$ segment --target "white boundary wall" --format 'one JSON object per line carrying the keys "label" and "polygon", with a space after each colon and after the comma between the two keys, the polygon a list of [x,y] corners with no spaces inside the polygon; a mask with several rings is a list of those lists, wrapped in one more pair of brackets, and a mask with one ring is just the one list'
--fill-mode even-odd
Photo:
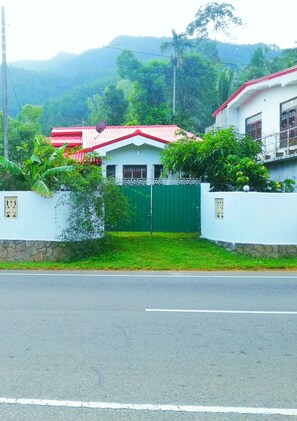
{"label": "white boundary wall", "polygon": [[[66,204],[68,192],[55,193],[52,198],[44,198],[33,192],[27,191],[5,191],[0,193],[0,240],[22,240],[61,241],[60,235],[67,226],[67,220],[69,216],[70,204]],[[7,218],[5,203],[5,198],[10,198],[16,196],[17,202],[16,217],[11,217]]]}
{"label": "white boundary wall", "polygon": [[[210,187],[208,183],[201,184],[201,236],[210,240],[232,243],[283,245],[297,245],[297,193],[283,193],[231,192],[215,192],[209,191]],[[223,199],[223,210],[221,209],[220,219],[217,218],[216,211],[216,199]]]}

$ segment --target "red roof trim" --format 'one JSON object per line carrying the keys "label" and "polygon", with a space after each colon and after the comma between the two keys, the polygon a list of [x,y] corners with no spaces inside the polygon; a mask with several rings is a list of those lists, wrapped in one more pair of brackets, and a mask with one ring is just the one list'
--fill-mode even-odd
{"label": "red roof trim", "polygon": [[215,117],[225,108],[227,107],[229,103],[241,93],[245,88],[249,86],[254,85],[263,81],[269,80],[292,73],[297,71],[297,66],[295,66],[290,68],[282,70],[272,74],[256,79],[251,80],[246,82],[242,85],[214,112],[212,116]]}
{"label": "red roof trim", "polygon": [[93,151],[96,149],[102,148],[103,146],[107,146],[118,142],[124,140],[140,135],[143,137],[160,142],[161,143],[167,144],[170,142],[168,141],[142,132],[138,129],[133,133],[111,140],[104,143],[98,144],[89,148],[86,148],[85,151],[89,151],[87,152]]}
{"label": "red roof trim", "polygon": [[[80,132],[81,134],[84,130],[89,129],[94,129],[97,127],[95,126],[73,126],[68,128],[66,127],[56,127],[52,129],[52,133],[55,133],[60,134],[64,131],[66,135],[71,132],[76,133],[76,134]],[[157,125],[134,125],[128,126],[130,125],[114,126],[108,126],[105,128],[112,129],[123,129],[134,128],[135,130],[139,130],[149,128],[155,128],[172,127],[178,127],[174,124],[169,124],[163,125],[159,124]]]}
{"label": "red roof trim", "polygon": [[67,147],[75,147],[82,146],[80,142],[80,144],[76,143],[68,142],[60,142],[56,141],[58,142],[51,142],[53,146],[58,147],[62,146],[66,143],[67,143]]}
{"label": "red roof trim", "polygon": [[54,131],[53,129],[50,136],[53,137],[59,137],[63,136],[66,137],[75,136],[77,137],[82,136],[82,130],[73,130],[73,129],[68,131],[64,129],[60,131],[56,131],[56,128]]}

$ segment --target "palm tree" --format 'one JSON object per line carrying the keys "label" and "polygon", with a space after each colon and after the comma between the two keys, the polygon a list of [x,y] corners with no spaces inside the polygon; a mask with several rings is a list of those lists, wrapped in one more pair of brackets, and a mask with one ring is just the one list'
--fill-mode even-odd
{"label": "palm tree", "polygon": [[64,155],[67,144],[55,149],[48,158],[38,153],[42,140],[41,138],[36,137],[34,141],[34,148],[33,153],[30,158],[22,163],[22,165],[18,165],[0,155],[0,165],[3,171],[13,176],[18,180],[22,182],[31,189],[31,190],[44,197],[51,197],[53,194],[48,183],[47,183],[53,176],[57,180],[60,175],[73,171],[74,171],[74,166],[70,165],[58,165],[65,160]]}
{"label": "palm tree", "polygon": [[173,67],[173,117],[175,116],[176,96],[176,72],[177,68],[181,66],[182,62],[183,54],[186,48],[190,48],[192,45],[184,33],[178,35],[175,30],[172,30],[172,41],[164,42],[161,46],[161,51],[165,53],[166,52],[173,51],[173,56],[171,56],[171,60]]}
{"label": "palm tree", "polygon": [[231,93],[233,88],[234,76],[234,71],[231,69],[225,68],[227,69],[224,69],[219,73],[217,86],[218,90],[219,98],[219,103],[222,104],[227,100]]}

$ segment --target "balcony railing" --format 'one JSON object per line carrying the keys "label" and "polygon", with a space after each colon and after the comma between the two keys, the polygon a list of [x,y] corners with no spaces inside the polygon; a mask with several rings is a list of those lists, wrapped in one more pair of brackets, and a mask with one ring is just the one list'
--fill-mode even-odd
{"label": "balcony railing", "polygon": [[201,179],[191,178],[176,178],[172,177],[164,178],[166,177],[162,178],[113,178],[115,184],[120,185],[138,186],[139,185],[196,185],[201,183]]}
{"label": "balcony railing", "polygon": [[259,157],[260,160],[268,161],[272,161],[292,157],[297,157],[297,127],[295,127],[285,130],[279,133],[275,133],[268,136],[262,137],[261,141],[262,143],[262,153]]}

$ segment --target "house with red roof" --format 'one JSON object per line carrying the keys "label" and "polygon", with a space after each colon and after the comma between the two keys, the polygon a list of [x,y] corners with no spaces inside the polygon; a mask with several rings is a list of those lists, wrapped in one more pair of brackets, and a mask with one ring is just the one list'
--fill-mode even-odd
{"label": "house with red roof", "polygon": [[[106,126],[102,123],[95,126],[59,128],[53,128],[50,137],[52,145],[58,147],[67,143],[69,148],[75,147],[80,149],[73,155],[78,161],[83,161],[86,153],[95,152],[100,158],[96,163],[102,166],[103,176],[112,177],[125,183],[134,184],[150,184],[155,182],[162,176],[162,166],[160,160],[160,152],[166,145],[183,137],[179,128],[175,125],[127,126]],[[193,137],[192,133],[187,133],[188,137]]]}
{"label": "house with red roof", "polygon": [[276,180],[283,180],[288,177],[297,181],[297,65],[260,78],[246,82],[235,91],[214,113],[215,122],[213,128],[222,128],[233,127],[241,133],[248,133],[253,139],[261,141],[262,145],[262,155],[258,158],[263,161],[269,172],[271,177]]}

